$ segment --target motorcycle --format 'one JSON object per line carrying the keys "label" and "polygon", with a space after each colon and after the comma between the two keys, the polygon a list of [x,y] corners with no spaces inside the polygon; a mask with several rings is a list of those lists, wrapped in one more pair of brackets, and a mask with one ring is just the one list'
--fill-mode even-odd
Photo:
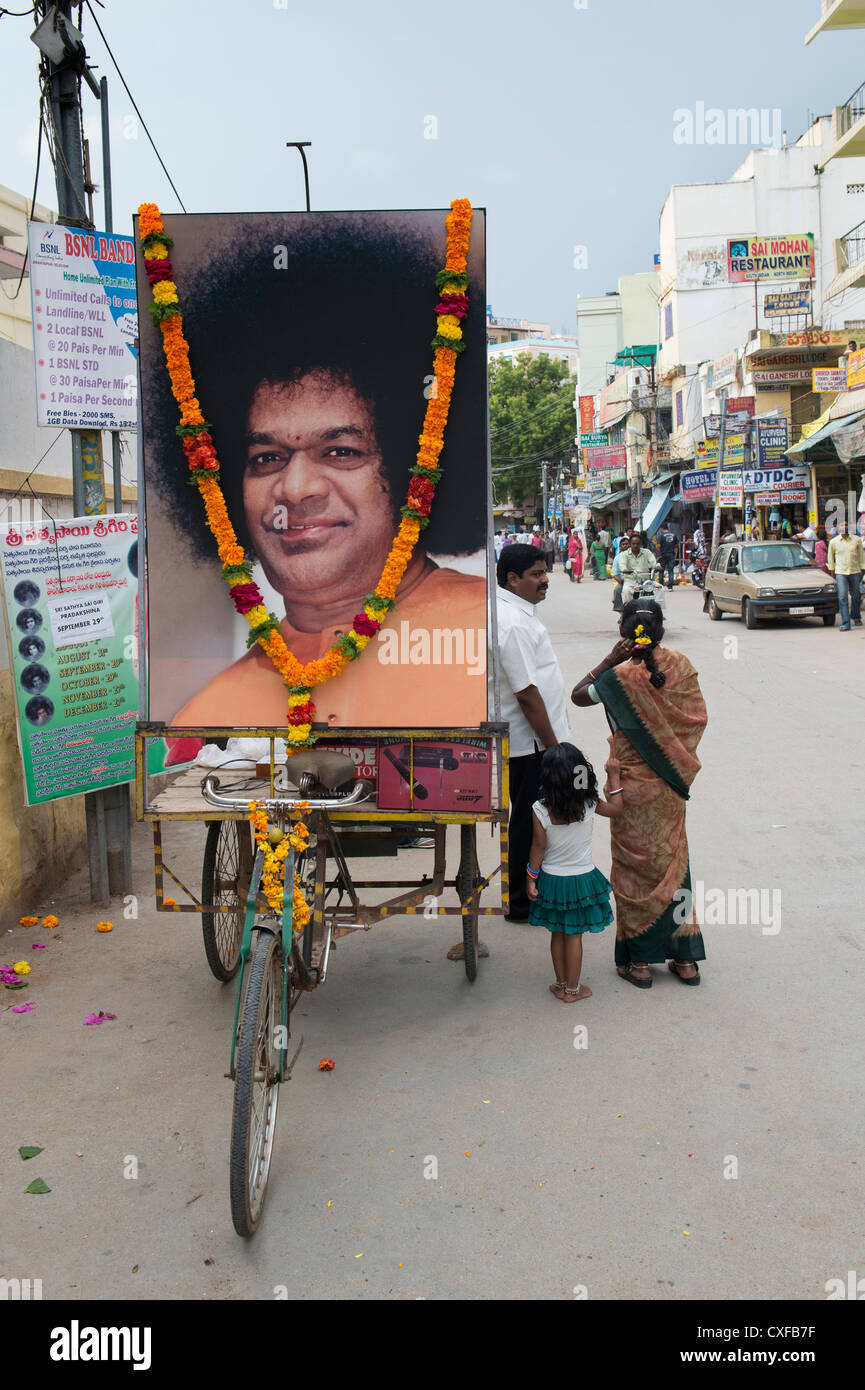
{"label": "motorcycle", "polygon": [[655,602],[661,610],[662,616],[666,619],[666,612],[667,590],[665,585],[658,580],[657,576],[661,573],[660,568],[656,566],[638,585],[628,581],[622,586],[622,597],[623,605],[632,599],[646,600]]}
{"label": "motorcycle", "polygon": [[705,556],[695,558],[689,572],[693,584],[700,589],[704,589],[705,585],[705,577],[708,566],[708,558]]}

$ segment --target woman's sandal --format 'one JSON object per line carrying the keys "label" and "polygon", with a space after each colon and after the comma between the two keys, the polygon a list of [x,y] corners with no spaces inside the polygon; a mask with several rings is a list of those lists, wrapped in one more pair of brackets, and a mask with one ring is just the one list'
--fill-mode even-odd
{"label": "woman's sandal", "polygon": [[[616,966],[618,975],[639,989],[648,989],[652,987],[652,983],[651,972],[646,976],[638,976],[634,974],[634,964],[630,963],[627,967]],[[648,970],[648,965],[641,968]]]}
{"label": "woman's sandal", "polygon": [[575,990],[564,984],[562,994],[557,996],[563,1002],[571,1004],[585,999],[591,997],[592,992],[587,986],[580,984]]}
{"label": "woman's sandal", "polygon": [[[699,966],[692,962],[686,962],[668,961],[668,968],[680,979],[683,984],[690,986],[698,986],[700,982]],[[689,977],[683,976],[677,967],[681,964],[693,964],[695,968],[695,974]]]}
{"label": "woman's sandal", "polygon": [[566,981],[557,981],[553,984],[549,985],[549,991],[557,998],[561,1000],[563,996],[561,992],[566,988]]}

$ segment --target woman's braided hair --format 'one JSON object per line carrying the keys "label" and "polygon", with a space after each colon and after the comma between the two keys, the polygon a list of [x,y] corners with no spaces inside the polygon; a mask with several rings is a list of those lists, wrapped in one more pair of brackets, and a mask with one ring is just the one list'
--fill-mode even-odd
{"label": "woman's braided hair", "polygon": [[666,684],[666,678],[663,672],[658,669],[654,653],[664,634],[662,610],[655,601],[643,599],[634,599],[623,607],[621,622],[621,629],[624,636],[633,640],[637,643],[633,656],[635,661],[644,663],[650,674],[650,681],[653,687],[660,689]]}

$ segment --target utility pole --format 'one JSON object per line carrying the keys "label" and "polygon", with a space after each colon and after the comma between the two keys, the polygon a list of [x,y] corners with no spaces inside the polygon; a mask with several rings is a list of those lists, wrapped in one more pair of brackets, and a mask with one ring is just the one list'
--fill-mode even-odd
{"label": "utility pole", "polygon": [[[59,61],[45,54],[48,77],[48,93],[55,136],[55,168],[59,224],[91,230],[95,229],[86,201],[85,156],[80,88],[82,72],[97,97],[108,94],[104,78],[101,91],[86,64],[84,51],[71,20],[72,0],[38,0],[36,14],[41,23],[54,11],[53,31],[58,44],[52,49]],[[121,894],[131,891],[131,824],[128,786],[121,785],[85,794],[91,900],[107,906],[110,893]],[[71,428],[73,507],[75,516],[105,513],[106,507],[101,431]],[[103,157],[107,188],[106,213],[111,231],[110,172],[107,132],[107,99],[103,113]],[[115,454],[115,510],[119,510],[119,452]],[[114,434],[115,448],[119,451],[119,439]]]}
{"label": "utility pole", "polygon": [[548,523],[548,486],[547,463],[545,460],[542,464],[542,505],[543,525],[545,530]]}
{"label": "utility pole", "polygon": [[712,539],[712,554],[717,549],[720,538],[720,520],[721,516],[720,501],[720,494],[721,474],[724,462],[726,434],[727,398],[725,397],[721,403],[718,455]]}

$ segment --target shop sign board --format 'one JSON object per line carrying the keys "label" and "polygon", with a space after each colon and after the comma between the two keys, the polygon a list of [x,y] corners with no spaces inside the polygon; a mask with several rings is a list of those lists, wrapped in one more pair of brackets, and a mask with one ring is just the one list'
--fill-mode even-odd
{"label": "shop sign board", "polygon": [[806,289],[787,292],[768,293],[764,296],[763,308],[765,317],[783,316],[810,312],[810,291]]}
{"label": "shop sign board", "polygon": [[90,429],[136,429],[138,419],[136,342],[138,337],[134,238],[95,231],[80,231],[63,226],[32,222],[27,225],[36,381],[38,426]]}
{"label": "shop sign board", "polygon": [[735,379],[738,367],[738,353],[734,351],[712,362],[709,367],[707,377],[707,391],[713,391],[730,383]]}
{"label": "shop sign board", "polygon": [[847,374],[846,385],[847,389],[854,389],[865,385],[865,350],[861,349],[847,356]]}
{"label": "shop sign board", "polygon": [[579,397],[580,435],[584,436],[591,433],[593,429],[594,415],[594,397],[589,395]]}
{"label": "shop sign board", "polygon": [[728,278],[731,283],[745,283],[766,280],[812,279],[815,272],[814,249],[814,235],[809,233],[766,236],[747,236],[728,239]]}
{"label": "shop sign board", "polygon": [[760,469],[786,462],[786,452],[789,445],[788,424],[786,420],[776,421],[757,420],[757,462]]}
{"label": "shop sign board", "polygon": [[608,435],[602,431],[594,432],[591,431],[587,432],[581,432],[580,437],[580,446],[584,448],[593,447],[606,447],[609,442]]}
{"label": "shop sign board", "polygon": [[812,392],[817,393],[846,391],[848,382],[847,372],[843,369],[821,368],[813,368],[812,373]]}
{"label": "shop sign board", "polygon": [[624,446],[612,446],[608,445],[603,447],[589,447],[584,450],[586,466],[591,471],[599,469],[614,470],[619,467],[624,471],[627,466],[627,454]]}
{"label": "shop sign board", "polygon": [[741,469],[731,470],[721,470],[719,503],[721,507],[741,507],[743,503],[743,482]]}
{"label": "shop sign board", "polygon": [[746,469],[744,473],[744,489],[746,493],[766,491],[771,488],[807,488],[810,483],[810,468],[806,465],[785,464],[773,467]]}
{"label": "shop sign board", "polygon": [[[716,467],[719,460],[720,439],[696,441],[695,450],[697,467]],[[728,434],[725,439],[724,462],[731,464],[744,464],[744,436],[740,434]]]}
{"label": "shop sign board", "polygon": [[690,501],[701,500],[706,500],[714,498],[717,482],[717,468],[704,468],[695,472],[682,472],[681,477],[681,492],[683,498]]}

